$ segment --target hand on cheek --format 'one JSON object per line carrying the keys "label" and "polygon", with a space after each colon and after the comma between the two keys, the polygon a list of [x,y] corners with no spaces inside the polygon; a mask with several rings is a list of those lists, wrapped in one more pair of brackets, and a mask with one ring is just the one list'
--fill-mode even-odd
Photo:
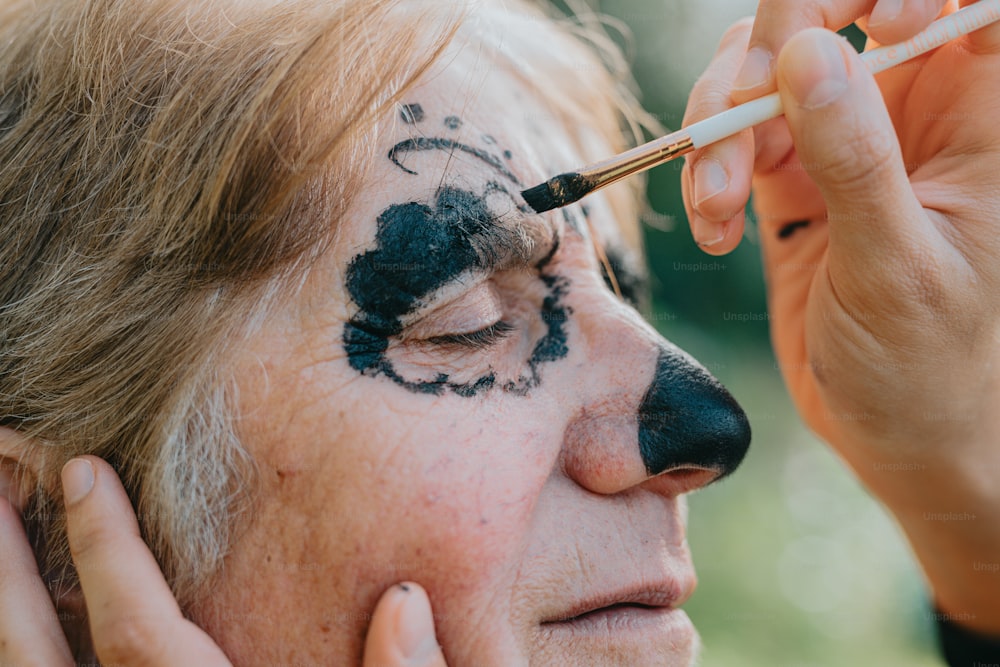
{"label": "hand on cheek", "polygon": [[[220,667],[231,664],[207,635],[183,618],[151,553],[140,539],[135,515],[114,471],[104,462],[91,456],[71,461],[62,472],[73,555],[88,604],[93,644],[101,662],[126,666],[189,664]],[[35,664],[41,659],[47,665],[72,665],[74,661],[15,509],[11,502],[14,481],[4,468],[0,475],[0,612],[0,645],[0,664]],[[363,667],[447,667],[440,647],[437,642],[429,599],[420,585],[407,582],[392,587],[382,596],[372,616],[365,647]]]}
{"label": "hand on cheek", "polygon": [[444,656],[435,636],[434,623],[430,603],[426,593],[418,584],[407,582],[391,587],[382,597],[375,610],[365,643],[363,667],[446,667]]}

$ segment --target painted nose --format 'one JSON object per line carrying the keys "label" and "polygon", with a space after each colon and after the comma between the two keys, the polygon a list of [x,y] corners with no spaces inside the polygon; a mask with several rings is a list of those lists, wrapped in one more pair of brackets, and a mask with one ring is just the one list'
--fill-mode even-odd
{"label": "painted nose", "polygon": [[709,373],[677,350],[661,349],[657,359],[655,375],[641,402],[638,412],[638,442],[642,460],[650,477],[672,471],[699,470],[714,473],[713,480],[726,476],[736,469],[744,457],[750,444],[751,432],[745,413],[725,388]]}

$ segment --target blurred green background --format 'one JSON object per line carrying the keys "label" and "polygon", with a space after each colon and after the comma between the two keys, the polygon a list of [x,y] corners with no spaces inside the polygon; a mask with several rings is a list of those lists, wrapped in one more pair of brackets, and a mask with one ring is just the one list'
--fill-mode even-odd
{"label": "blurred green background", "polygon": [[[653,283],[654,308],[649,317],[663,334],[699,359],[732,391],[748,413],[755,434],[749,455],[735,476],[690,497],[690,541],[700,580],[698,591],[686,607],[704,641],[702,667],[930,666],[943,664],[935,654],[933,621],[920,575],[904,539],[889,516],[865,492],[830,451],[803,427],[784,389],[770,348],[766,318],[735,320],[732,315],[767,312],[756,228],[751,224],[740,248],[719,259],[704,255],[691,240],[680,196],[680,162],[654,169],[649,176],[650,213],[645,221],[645,238]],[[680,126],[687,95],[710,59],[723,33],[732,22],[755,11],[756,0],[599,0],[597,9],[624,22],[632,34],[623,40],[647,108],[671,130]],[[856,29],[850,36],[859,45]]]}

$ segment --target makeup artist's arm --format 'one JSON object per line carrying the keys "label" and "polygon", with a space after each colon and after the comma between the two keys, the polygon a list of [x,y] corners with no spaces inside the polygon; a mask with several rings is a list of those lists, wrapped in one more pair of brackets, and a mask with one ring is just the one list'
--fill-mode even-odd
{"label": "makeup artist's arm", "polygon": [[[896,516],[923,568],[940,612],[968,629],[1000,637],[1000,333],[1000,53],[1000,26],[994,26],[880,76],[877,84],[848,44],[831,33],[815,29],[793,36],[811,25],[835,29],[871,9],[872,1],[763,0],[752,36],[748,22],[731,30],[692,95],[685,123],[693,122],[774,88],[780,89],[787,116],[692,155],[683,173],[685,199],[695,236],[712,255],[731,251],[742,237],[742,212],[752,184],[765,257],[773,342],[787,386],[805,422],[839,453],[864,483]],[[878,6],[868,24],[872,35],[886,42],[904,39],[926,26],[943,2],[908,1],[897,23],[882,21]]]}
{"label": "makeup artist's arm", "polygon": [[[68,529],[74,561],[80,575],[96,652],[102,664],[155,666],[192,665],[207,667],[231,665],[209,636],[183,617],[153,557],[141,539],[133,509],[112,467],[99,459],[85,456],[82,464],[75,462],[63,472],[64,494],[74,500],[66,505]],[[26,665],[69,666],[75,664],[23,529],[16,503],[24,496],[13,486],[9,464],[0,468],[0,665]],[[367,637],[363,667],[447,667],[437,643],[427,594],[416,584],[393,586],[382,596],[374,612]],[[415,653],[403,655],[407,646]]]}

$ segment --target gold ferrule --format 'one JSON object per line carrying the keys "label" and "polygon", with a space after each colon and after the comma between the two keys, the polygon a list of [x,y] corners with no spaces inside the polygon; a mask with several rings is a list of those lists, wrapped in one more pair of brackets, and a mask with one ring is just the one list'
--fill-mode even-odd
{"label": "gold ferrule", "polygon": [[593,180],[595,187],[602,187],[672,160],[691,152],[695,148],[691,138],[685,135],[671,135],[630,150],[602,163],[595,164],[590,168],[581,172],[581,175]]}

